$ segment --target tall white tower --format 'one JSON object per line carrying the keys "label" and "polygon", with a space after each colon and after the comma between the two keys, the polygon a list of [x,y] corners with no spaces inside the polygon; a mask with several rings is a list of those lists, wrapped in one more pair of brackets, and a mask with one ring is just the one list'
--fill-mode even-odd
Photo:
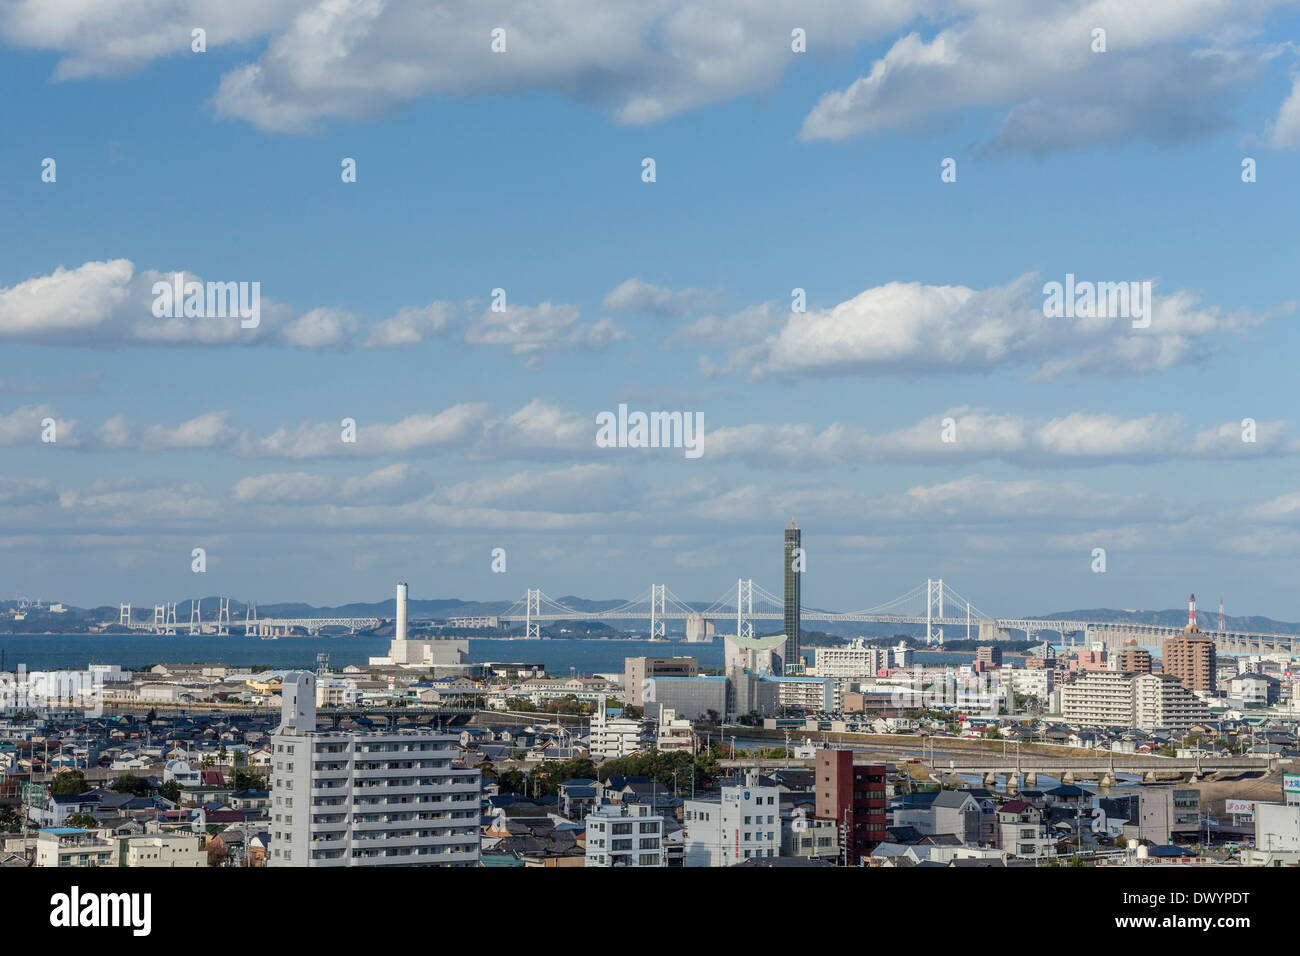
{"label": "tall white tower", "polygon": [[407,603],[408,585],[404,582],[398,582],[396,586],[396,625],[395,640],[404,642],[407,638]]}

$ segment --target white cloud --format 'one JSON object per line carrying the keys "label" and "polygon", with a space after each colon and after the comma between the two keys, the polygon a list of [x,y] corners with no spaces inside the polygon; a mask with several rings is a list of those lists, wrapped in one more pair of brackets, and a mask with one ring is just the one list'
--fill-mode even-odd
{"label": "white cloud", "polygon": [[[747,372],[753,379],[885,372],[895,374],[983,372],[1027,366],[1036,380],[1049,380],[1068,372],[1092,372],[1107,375],[1135,374],[1203,361],[1215,352],[1214,336],[1243,332],[1268,320],[1271,316],[1201,307],[1196,294],[1182,290],[1166,296],[1153,295],[1149,328],[1132,328],[1132,317],[1048,318],[1043,315],[1043,284],[1036,275],[1028,275],[990,289],[894,282],[872,288],[831,308],[784,314],[782,326],[771,330],[779,312],[775,304],[722,320],[703,320],[684,328],[677,337],[732,343],[725,365],[708,367],[716,373]],[[1139,277],[1079,277],[1080,281],[1139,281]],[[1275,313],[1289,313],[1294,305],[1288,302]]]}
{"label": "white cloud", "polygon": [[716,296],[712,293],[698,289],[677,290],[632,278],[623,282],[604,297],[603,306],[610,311],[621,314],[649,314],[664,317],[678,317],[689,313],[710,303]]}
{"label": "white cloud", "polygon": [[[949,6],[929,39],[914,31],[898,39],[865,75],[843,89],[826,94],[804,120],[802,138],[834,140],[884,130],[916,130],[934,127],[950,114],[969,109],[1005,109],[1000,131],[991,145],[999,151],[1045,152],[1139,139],[1168,143],[1217,132],[1229,123],[1224,103],[1245,86],[1273,53],[1251,47],[1247,41],[1264,26],[1272,9],[1286,5],[1284,0],[1265,0],[1244,6],[1209,0],[1152,0],[1138,5],[1099,0],[1081,3],[1046,0],[1031,5],[1013,2]],[[1093,29],[1106,29],[1107,52],[1093,52]]]}

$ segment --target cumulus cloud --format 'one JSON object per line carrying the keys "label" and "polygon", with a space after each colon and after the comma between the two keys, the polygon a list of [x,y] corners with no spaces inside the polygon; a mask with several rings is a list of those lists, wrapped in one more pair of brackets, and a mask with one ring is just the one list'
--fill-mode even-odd
{"label": "cumulus cloud", "polygon": [[[1249,83],[1274,51],[1252,47],[1248,42],[1283,0],[1229,6],[1212,0],[1157,0],[1139,5],[1117,4],[1104,0],[1082,3],[1047,0],[1037,4],[1004,3],[982,4],[976,12],[949,7],[929,39],[915,31],[897,39],[863,76],[845,88],[827,93],[803,121],[802,138],[835,140],[883,130],[915,130],[933,127],[953,113],[970,109],[1004,109],[1000,130],[989,145],[996,151],[1041,153],[1139,139],[1168,143],[1211,134],[1229,125],[1225,102]],[[1095,28],[1105,29],[1106,52],[1093,51]]]}
{"label": "cumulus cloud", "polygon": [[[585,323],[577,306],[544,302],[536,306],[513,304],[498,313],[473,300],[459,305],[444,301],[399,310],[395,315],[368,325],[359,316],[339,308],[317,307],[301,314],[261,293],[261,280],[222,279],[213,281],[249,282],[246,302],[251,304],[254,280],[259,283],[258,324],[246,328],[239,316],[184,317],[154,316],[155,282],[171,287],[177,273],[138,272],[130,260],[119,259],[65,268],[0,289],[0,341],[97,348],[143,345],[173,346],[214,345],[238,346],[261,345],[311,349],[348,349],[359,343],[369,347],[398,348],[416,345],[433,336],[458,334],[465,344],[501,348],[525,357],[566,348],[600,350],[628,335],[609,318]],[[204,283],[203,276],[183,271],[183,281]]]}
{"label": "cumulus cloud", "polygon": [[[683,328],[676,338],[733,342],[724,364],[709,363],[708,370],[717,374],[746,371],[752,379],[871,373],[909,374],[978,372],[1025,367],[1036,380],[1050,380],[1070,371],[1124,376],[1208,360],[1217,347],[1216,336],[1244,332],[1294,308],[1290,302],[1269,314],[1224,311],[1214,306],[1201,306],[1197,294],[1185,290],[1153,298],[1149,328],[1133,328],[1131,317],[1049,318],[1043,315],[1043,283],[1036,275],[1026,275],[1006,284],[982,290],[961,286],[892,282],[869,289],[831,308],[783,314],[775,304],[722,320],[703,320]],[[782,325],[772,329],[779,314]]]}

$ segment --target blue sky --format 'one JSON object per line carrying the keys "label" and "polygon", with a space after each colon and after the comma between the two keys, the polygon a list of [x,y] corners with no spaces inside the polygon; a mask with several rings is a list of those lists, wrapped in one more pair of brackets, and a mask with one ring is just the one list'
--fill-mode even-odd
{"label": "blue sky", "polygon": [[[780,528],[794,515],[810,555],[805,601],[846,610],[873,606],[938,575],[989,613],[1179,605],[1190,589],[1234,612],[1300,619],[1289,581],[1300,544],[1294,312],[1299,124],[1294,5],[1042,3],[803,4],[647,3],[626,14],[583,2],[403,5],[230,3],[217,23],[201,3],[109,4],[80,13],[0,1],[6,132],[0,142],[7,221],[0,250],[0,592],[83,604],[177,600],[200,594],[320,603],[378,599],[404,578],[416,597],[511,598],[534,586],[556,596],[630,597],[659,581],[687,600],[712,600],[742,575],[778,591]],[[181,319],[164,337],[149,310],[151,279],[178,269],[212,281],[260,281],[264,316],[254,335],[227,319]],[[1094,281],[1152,280],[1157,304],[1151,329],[1043,317],[1041,286],[1068,273]],[[595,415],[618,406],[703,413],[706,452],[596,448]],[[208,21],[207,52],[190,52],[191,28]],[[358,421],[357,445],[337,441],[342,417]],[[807,29],[808,53],[789,51],[790,29]],[[190,548],[207,548],[205,575],[190,572]],[[489,31],[506,27],[507,53],[491,54]],[[491,548],[507,549],[508,573],[490,572]],[[808,313],[790,313],[792,288],[807,289]],[[42,418],[59,420],[58,442],[40,442]],[[496,287],[507,290],[504,317],[486,308]],[[1107,29],[1107,52],[1090,50],[1092,26]],[[342,158],[357,159],[357,183],[340,181]],[[955,418],[957,442],[940,443],[942,418]],[[957,159],[957,182],[940,182],[943,158]],[[1257,182],[1241,182],[1242,158],[1256,160]],[[641,181],[642,158],[655,158],[657,182]],[[57,181],[41,181],[42,158],[56,159]],[[1107,573],[1091,572],[1096,547],[1107,549]],[[1240,441],[1245,417],[1257,420],[1257,441]]]}

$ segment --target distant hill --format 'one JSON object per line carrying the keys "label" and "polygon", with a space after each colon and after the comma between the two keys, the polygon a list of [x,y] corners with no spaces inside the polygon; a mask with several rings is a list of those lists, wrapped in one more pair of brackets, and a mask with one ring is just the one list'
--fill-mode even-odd
{"label": "distant hill", "polygon": [[[68,633],[88,624],[116,620],[120,609],[113,605],[87,609],[69,605],[65,614],[52,614],[46,609],[29,608],[26,620],[19,622],[6,613],[0,619],[0,632],[40,632],[55,627],[69,628]],[[301,602],[257,603],[258,617],[374,617],[391,620],[396,612],[393,596],[382,600],[321,607]],[[1186,623],[1186,610],[1181,608],[1162,610],[1128,610],[1097,608],[1024,614],[1028,619],[1106,621],[1179,627]],[[408,613],[413,621],[461,616],[495,616],[518,604],[518,600],[470,601],[459,599],[414,599],[409,600]],[[805,635],[819,634],[828,639],[862,636],[874,638],[923,635],[924,625],[837,623],[821,625],[824,631],[806,630]],[[1230,630],[1300,634],[1300,623],[1281,621],[1262,616],[1226,616],[1225,622]],[[555,600],[581,613],[597,613],[625,605],[626,599],[590,599],[568,594]],[[219,603],[217,595],[201,598],[202,619],[214,621]],[[1217,630],[1217,611],[1199,610],[1198,623],[1203,630]],[[242,621],[248,611],[245,601],[230,600],[231,622]],[[176,600],[178,624],[185,624],[189,618],[190,598]],[[152,612],[152,605],[141,604],[133,607],[135,621],[144,621]],[[947,627],[946,638],[957,639],[965,636],[963,627]],[[16,601],[0,601],[0,613],[16,609]],[[714,615],[723,632],[728,615]],[[680,632],[682,622],[670,622],[669,632]],[[703,611],[708,605],[690,602],[691,607]],[[779,622],[767,622],[779,629]]]}
{"label": "distant hill", "polygon": [[[1127,623],[1177,627],[1184,627],[1187,621],[1187,608],[1164,610],[1120,610],[1103,608],[1057,612],[1041,615],[1029,615],[1030,619],[1043,619],[1097,621],[1118,621]],[[1225,614],[1225,627],[1230,630],[1270,633],[1300,633],[1300,623],[1280,621],[1262,616],[1234,616]],[[1198,608],[1197,623],[1202,630],[1218,630],[1217,610],[1210,612]]]}

